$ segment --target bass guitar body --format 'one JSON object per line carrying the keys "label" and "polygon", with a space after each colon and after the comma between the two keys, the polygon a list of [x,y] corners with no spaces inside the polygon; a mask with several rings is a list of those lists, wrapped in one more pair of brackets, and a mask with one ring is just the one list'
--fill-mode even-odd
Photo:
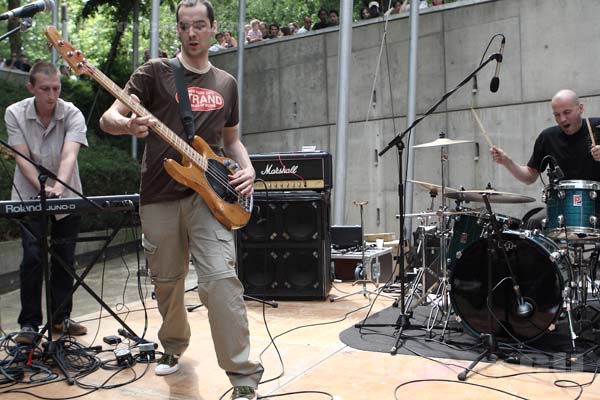
{"label": "bass guitar body", "polygon": [[253,203],[252,197],[247,198],[239,195],[229,183],[229,177],[237,168],[234,160],[217,156],[205,141],[196,135],[191,146],[202,156],[206,159],[205,170],[199,167],[188,158],[184,156],[181,164],[171,159],[165,159],[164,168],[171,177],[181,184],[191,188],[201,196],[217,220],[222,224],[230,229],[239,229],[246,225],[250,219]]}

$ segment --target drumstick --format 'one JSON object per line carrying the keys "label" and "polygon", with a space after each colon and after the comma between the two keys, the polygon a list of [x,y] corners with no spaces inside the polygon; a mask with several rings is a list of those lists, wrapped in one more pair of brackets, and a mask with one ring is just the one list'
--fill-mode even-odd
{"label": "drumstick", "polygon": [[487,141],[490,147],[492,147],[494,146],[485,128],[479,118],[478,115],[475,110],[471,107],[471,110],[480,128],[482,133]]}
{"label": "drumstick", "polygon": [[595,138],[594,137],[590,123],[589,118],[584,119],[586,120],[587,125],[589,133],[591,140],[592,146],[596,146]]}

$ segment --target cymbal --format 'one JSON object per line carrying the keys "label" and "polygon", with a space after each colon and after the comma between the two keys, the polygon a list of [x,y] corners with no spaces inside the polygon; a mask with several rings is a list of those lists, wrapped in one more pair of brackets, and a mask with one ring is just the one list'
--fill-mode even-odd
{"label": "cymbal", "polygon": [[[442,191],[442,186],[430,183],[414,180],[409,179],[406,181],[413,183],[414,183],[429,191],[438,193]],[[446,194],[447,193],[454,192],[458,192],[458,190],[450,187],[445,187],[444,189]]]}
{"label": "cymbal", "polygon": [[[423,212],[408,214],[403,215],[408,218],[423,217],[439,217],[443,215],[447,216],[456,215],[460,215],[469,214],[473,215],[476,214],[480,214],[481,210],[467,210],[463,211],[439,211]],[[399,214],[397,214],[395,219],[399,219]]]}
{"label": "cymbal", "polygon": [[431,142],[430,142],[412,146],[412,148],[421,148],[432,147],[450,145],[459,144],[470,143],[474,143],[474,140],[455,140],[447,138],[439,138]]}
{"label": "cymbal", "polygon": [[507,204],[528,203],[536,201],[531,197],[515,193],[503,192],[487,189],[481,190],[468,190],[448,193],[446,197],[459,200],[459,201],[484,202],[483,197],[484,193],[488,195],[488,199],[490,203],[502,203]]}

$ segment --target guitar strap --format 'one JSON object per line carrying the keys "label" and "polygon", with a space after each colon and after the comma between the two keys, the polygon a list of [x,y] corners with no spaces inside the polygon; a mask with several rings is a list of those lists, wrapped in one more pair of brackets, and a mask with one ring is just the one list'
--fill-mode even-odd
{"label": "guitar strap", "polygon": [[183,72],[183,68],[178,58],[175,57],[169,60],[173,70],[179,100],[178,105],[179,112],[187,139],[190,143],[194,138],[195,132],[195,126],[187,89]]}

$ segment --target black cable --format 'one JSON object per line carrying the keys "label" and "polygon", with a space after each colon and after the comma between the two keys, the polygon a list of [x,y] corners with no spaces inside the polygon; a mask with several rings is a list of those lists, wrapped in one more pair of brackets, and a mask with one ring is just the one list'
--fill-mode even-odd
{"label": "black cable", "polygon": [[[275,349],[281,365],[281,372],[275,377],[262,380],[259,384],[265,384],[279,379],[284,375],[285,371],[284,363],[281,355],[276,345],[275,340],[287,334],[297,330],[309,327],[319,326],[337,323],[346,320],[348,316],[369,306],[369,304],[347,312],[341,319],[323,322],[298,326],[283,332],[273,337],[269,330],[270,343],[259,353],[259,358],[262,363],[262,356],[272,344]],[[276,397],[307,393],[312,393],[323,394],[331,396],[329,393],[317,391],[300,391],[298,392],[290,392],[280,395],[260,396],[259,399],[273,397],[278,396]],[[222,400],[232,389],[232,388],[222,394],[219,400]],[[263,319],[266,318],[264,313],[266,308],[263,302]]]}
{"label": "black cable", "polygon": [[[339,319],[330,321],[316,323],[297,326],[281,333],[272,338],[271,342],[260,352],[260,358],[265,353],[272,344],[274,344],[275,340],[287,334],[297,330],[306,328],[311,327],[327,325],[338,323],[346,320],[348,316],[352,314],[368,307],[371,305],[371,301],[370,303],[364,306],[355,309],[345,313],[343,317]],[[267,383],[278,379],[282,377],[285,371],[282,371],[279,375],[273,378],[267,379],[262,381],[261,383]]]}
{"label": "black cable", "polygon": [[281,397],[294,395],[303,394],[317,394],[326,396],[330,399],[333,400],[334,396],[327,392],[322,391],[310,390],[306,390],[304,391],[298,391],[279,394],[275,394],[263,396],[259,396],[258,399],[264,399]]}
{"label": "black cable", "polygon": [[530,399],[496,388],[464,381],[458,381],[446,379],[419,379],[405,382],[397,386],[394,390],[394,399],[398,400],[397,392],[401,387],[416,383],[431,383],[435,382],[440,383],[449,383],[463,385],[467,385],[476,387],[488,390],[497,392],[516,398],[523,400],[530,400]]}

